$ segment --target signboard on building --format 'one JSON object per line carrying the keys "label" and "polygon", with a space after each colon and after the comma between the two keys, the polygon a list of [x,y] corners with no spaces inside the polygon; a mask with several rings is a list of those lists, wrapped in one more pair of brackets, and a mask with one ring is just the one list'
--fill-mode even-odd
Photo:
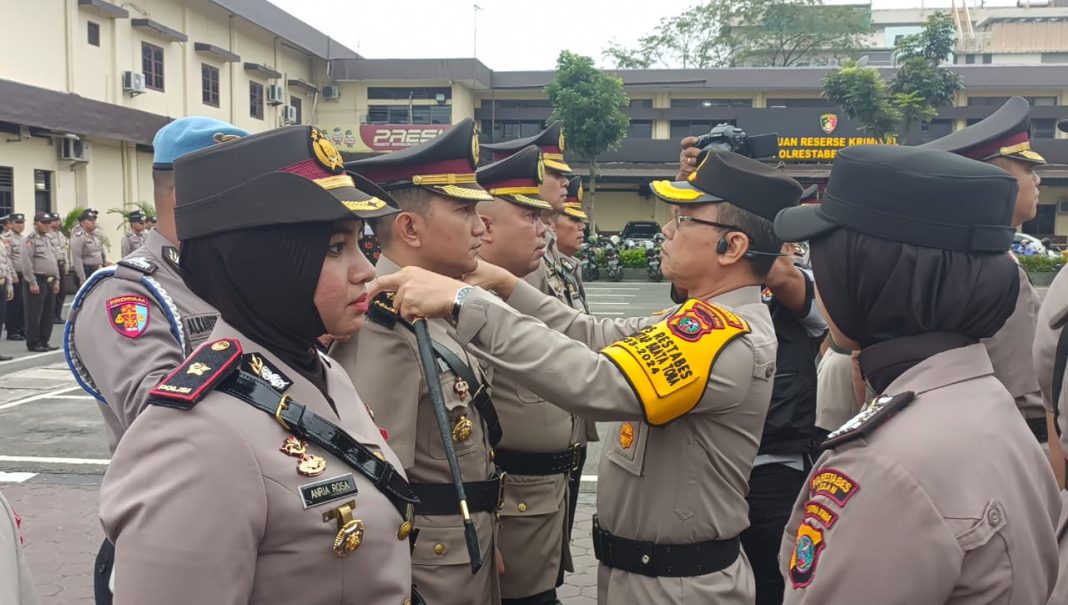
{"label": "signboard on building", "polygon": [[446,124],[376,124],[355,126],[349,125],[339,125],[319,127],[341,152],[357,152],[361,153],[399,151],[432,140],[451,127]]}
{"label": "signboard on building", "polygon": [[737,124],[751,135],[774,132],[779,135],[779,160],[789,163],[805,162],[816,163],[830,163],[841,149],[849,146],[867,144],[897,144],[895,137],[885,140],[871,136],[862,131],[844,115],[826,109],[808,108],[764,109],[739,110]]}

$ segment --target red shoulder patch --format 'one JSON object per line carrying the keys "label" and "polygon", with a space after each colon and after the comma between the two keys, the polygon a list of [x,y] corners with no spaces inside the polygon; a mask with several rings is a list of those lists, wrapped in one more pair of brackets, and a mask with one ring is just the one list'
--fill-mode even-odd
{"label": "red shoulder patch", "polygon": [[242,356],[242,347],[239,341],[232,339],[222,339],[202,344],[176,369],[160,382],[150,393],[149,403],[186,410],[191,408],[222,380],[238,368],[238,362]]}
{"label": "red shoulder patch", "polygon": [[108,299],[105,304],[110,324],[121,335],[131,339],[135,339],[142,335],[148,327],[150,318],[150,304],[147,297],[133,294],[128,294]]}

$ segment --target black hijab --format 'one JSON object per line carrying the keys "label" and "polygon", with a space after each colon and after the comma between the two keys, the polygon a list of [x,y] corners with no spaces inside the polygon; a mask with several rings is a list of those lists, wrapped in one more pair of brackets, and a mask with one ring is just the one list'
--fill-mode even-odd
{"label": "black hijab", "polygon": [[[997,332],[1014,311],[1019,291],[1018,268],[1008,253],[969,253],[917,246],[882,239],[841,228],[811,242],[812,266],[817,287],[830,318],[844,335],[858,342],[863,349],[860,362],[866,377],[879,392],[909,367],[938,352],[976,342]],[[899,341],[895,347],[879,346],[890,341]]]}
{"label": "black hijab", "polygon": [[193,292],[218,309],[223,319],[242,333],[266,348],[326,393],[325,372],[315,348],[316,339],[326,331],[314,302],[314,296],[333,228],[329,222],[266,226],[217,234],[182,242],[180,266],[183,279]]}

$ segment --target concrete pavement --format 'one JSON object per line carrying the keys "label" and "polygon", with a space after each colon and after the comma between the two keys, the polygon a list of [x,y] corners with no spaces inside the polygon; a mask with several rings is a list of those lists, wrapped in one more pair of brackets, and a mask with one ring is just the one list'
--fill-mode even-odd
{"label": "concrete pavement", "polygon": [[[107,467],[108,453],[96,401],[79,388],[66,368],[61,352],[38,354],[27,353],[24,343],[0,339],[0,353],[18,356],[14,361],[0,363],[0,489],[22,517],[26,551],[44,605],[92,603],[92,566],[103,535],[97,515],[99,484]],[[583,483],[572,547],[577,572],[567,575],[558,595],[566,605],[591,605],[596,603],[596,566],[590,536],[600,444],[592,442],[583,475]],[[667,283],[619,282],[596,282],[585,285],[593,313],[610,318],[647,314],[670,305]],[[60,346],[63,325],[56,325],[51,344]]]}

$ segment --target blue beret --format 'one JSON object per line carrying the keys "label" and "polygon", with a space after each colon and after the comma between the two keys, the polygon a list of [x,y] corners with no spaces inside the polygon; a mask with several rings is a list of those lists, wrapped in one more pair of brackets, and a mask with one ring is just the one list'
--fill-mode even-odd
{"label": "blue beret", "polygon": [[226,122],[202,116],[191,116],[178,119],[166,125],[157,132],[153,141],[154,153],[153,170],[171,170],[174,160],[184,155],[207,147],[219,141],[218,137],[246,137],[249,133]]}

